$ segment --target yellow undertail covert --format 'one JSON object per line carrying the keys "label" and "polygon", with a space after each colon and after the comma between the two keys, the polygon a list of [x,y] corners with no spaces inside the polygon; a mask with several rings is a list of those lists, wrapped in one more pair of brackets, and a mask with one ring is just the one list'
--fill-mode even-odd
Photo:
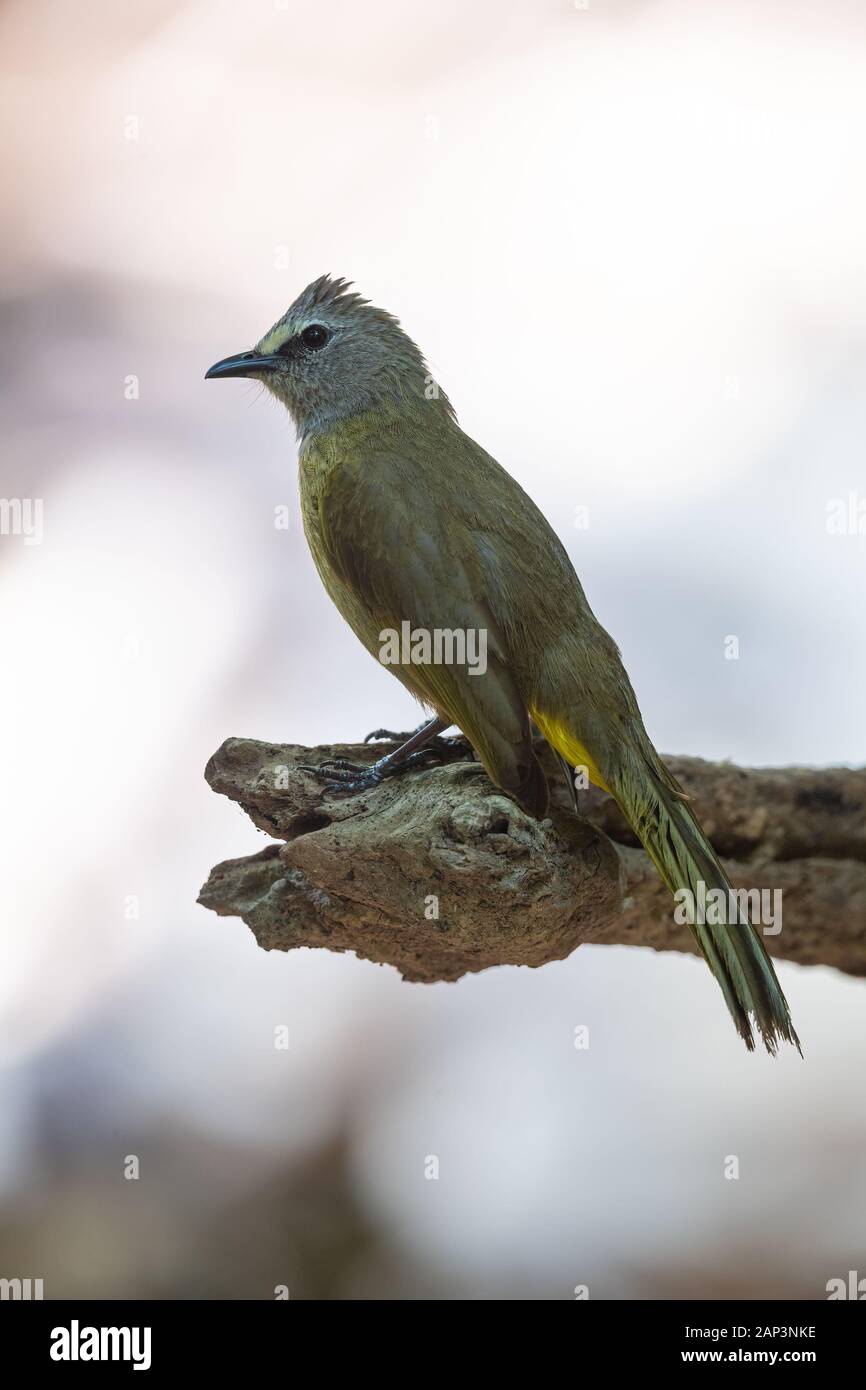
{"label": "yellow undertail covert", "polygon": [[531,717],[552,747],[564,757],[574,767],[584,766],[591,782],[610,794],[610,789],[604,781],[590,753],[575,735],[569,730],[564,721],[547,715],[532,707],[529,712]]}

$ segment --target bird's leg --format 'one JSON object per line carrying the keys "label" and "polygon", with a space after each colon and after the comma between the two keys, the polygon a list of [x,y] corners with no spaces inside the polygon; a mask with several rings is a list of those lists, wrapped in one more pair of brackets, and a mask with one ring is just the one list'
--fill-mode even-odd
{"label": "bird's leg", "polygon": [[420,727],[396,749],[368,766],[354,764],[346,759],[329,759],[317,766],[300,765],[302,769],[310,772],[323,782],[328,790],[338,790],[350,793],[369,789],[378,785],[386,778],[417,764],[427,756],[427,746],[449,725],[437,717]]}
{"label": "bird's leg", "polygon": [[575,814],[580,815],[579,797],[577,789],[574,782],[574,771],[567,759],[561,754],[557,754],[568,786],[573,809]]}
{"label": "bird's leg", "polygon": [[[437,754],[443,758],[451,757],[458,749],[471,756],[473,751],[470,742],[463,733],[459,732],[444,739],[440,733],[433,736],[426,742],[422,754],[422,759]],[[363,740],[365,744],[379,740],[395,743],[403,746],[415,735],[427,729],[429,721],[425,720],[412,731],[396,732],[389,729],[379,728],[368,733]],[[398,748],[395,753],[402,751]]]}

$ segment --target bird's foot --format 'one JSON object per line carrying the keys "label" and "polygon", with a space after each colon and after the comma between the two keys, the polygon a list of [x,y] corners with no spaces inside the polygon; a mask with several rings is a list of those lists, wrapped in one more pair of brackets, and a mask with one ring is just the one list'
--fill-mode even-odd
{"label": "bird's foot", "polygon": [[357,764],[343,758],[329,759],[318,765],[299,765],[301,769],[310,773],[319,780],[327,791],[351,794],[372,789],[387,779],[411,769],[427,766],[430,761],[443,762],[450,751],[450,747],[437,748],[434,743],[398,759],[393,754],[384,756],[370,765]]}
{"label": "bird's foot", "polygon": [[356,764],[347,759],[337,758],[326,760],[317,766],[300,764],[300,769],[308,772],[321,782],[326,790],[343,792],[348,794],[371,789],[378,785],[396,769],[385,757],[370,765]]}

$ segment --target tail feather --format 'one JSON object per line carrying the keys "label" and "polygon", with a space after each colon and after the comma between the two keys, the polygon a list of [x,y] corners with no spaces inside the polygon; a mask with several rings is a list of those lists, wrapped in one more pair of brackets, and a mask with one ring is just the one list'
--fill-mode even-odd
{"label": "tail feather", "polygon": [[722,990],[735,1025],[750,1051],[754,1048],[752,1015],[768,1052],[775,1055],[780,1039],[801,1048],[790,1018],[788,1006],[765,947],[738,898],[728,896],[733,886],[677,784],[661,764],[658,773],[638,753],[625,768],[612,789],[622,810],[672,894],[688,888],[696,901],[701,881],[708,893],[715,888],[725,892],[725,901],[736,905],[736,921],[717,924],[695,921],[689,924],[703,955]]}

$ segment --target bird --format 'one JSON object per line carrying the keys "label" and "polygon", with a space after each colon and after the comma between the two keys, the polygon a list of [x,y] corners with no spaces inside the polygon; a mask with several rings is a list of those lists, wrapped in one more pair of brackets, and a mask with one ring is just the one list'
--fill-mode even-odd
{"label": "bird", "polygon": [[[465,661],[415,660],[405,649],[388,668],[430,712],[423,725],[397,749],[365,768],[335,760],[315,773],[350,795],[408,767],[452,725],[462,731],[492,781],[534,818],[545,817],[550,789],[532,740],[538,730],[568,767],[583,770],[590,781],[614,798],[670,891],[697,899],[717,890],[736,903],[731,884],[686,795],[649,738],[617,645],[593,613],[570,558],[546,518],[514,478],[461,428],[449,399],[429,370],[423,354],[394,315],[369,303],[344,279],[323,275],[311,283],[252,349],[220,359],[205,377],[257,379],[289,411],[298,440],[300,505],[306,539],[325,590],[364,646],[381,661],[384,633],[484,633],[484,670]],[[686,922],[722,992],[736,1029],[751,1051],[757,1031],[771,1055],[782,1040],[800,1048],[784,995],[756,926],[739,905],[732,921],[717,920],[724,914],[689,911]]]}

